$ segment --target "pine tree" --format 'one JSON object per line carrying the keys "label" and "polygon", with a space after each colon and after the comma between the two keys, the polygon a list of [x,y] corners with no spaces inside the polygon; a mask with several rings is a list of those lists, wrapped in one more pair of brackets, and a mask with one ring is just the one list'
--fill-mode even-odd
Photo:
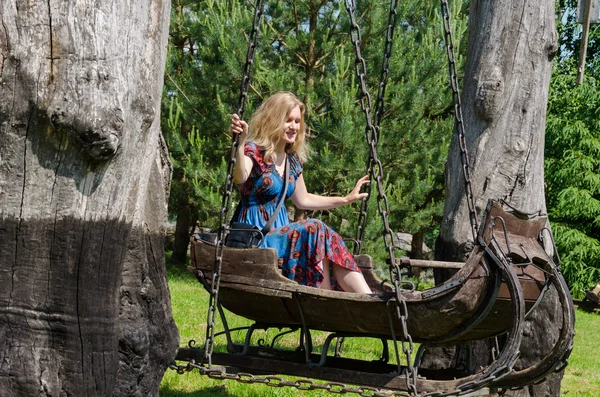
{"label": "pine tree", "polygon": [[[444,165],[446,161],[453,128],[452,97],[448,85],[448,70],[440,12],[438,3],[408,1],[399,3],[394,51],[391,60],[386,104],[379,147],[379,157],[383,163],[391,212],[390,225],[393,230],[413,233],[416,242],[425,240],[431,247],[436,238],[443,210],[444,190]],[[365,25],[371,30],[367,35],[373,42],[368,48],[372,74],[372,80],[378,79],[387,19],[385,7],[379,7],[381,14]],[[464,52],[461,40],[466,37],[465,1],[454,1],[452,21],[459,67],[462,63]],[[368,235],[374,240],[382,229],[381,222],[375,221],[368,226]],[[418,257],[420,247],[414,247],[411,255]],[[369,252],[375,252],[379,241],[369,247]],[[375,208],[371,208],[371,219],[376,220]]]}
{"label": "pine tree", "polygon": [[221,189],[226,171],[226,155],[232,139],[227,131],[228,119],[237,101],[247,43],[245,35],[251,25],[253,9],[236,1],[213,1],[176,0],[172,5],[170,38],[163,99],[163,127],[174,168],[169,209],[171,216],[177,220],[172,260],[177,263],[183,263],[186,258],[189,235],[197,221],[204,227],[217,227],[221,202]]}

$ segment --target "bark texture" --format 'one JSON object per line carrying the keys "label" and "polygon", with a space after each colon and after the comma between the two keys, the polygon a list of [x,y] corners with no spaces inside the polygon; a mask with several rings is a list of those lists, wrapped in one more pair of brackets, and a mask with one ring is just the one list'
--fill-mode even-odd
{"label": "bark texture", "polygon": [[[550,0],[494,0],[471,1],[467,57],[462,98],[467,144],[469,150],[473,193],[478,214],[485,208],[488,199],[501,199],[525,212],[545,211],[543,160],[546,109],[553,58],[557,51],[557,34],[554,19],[554,2]],[[447,192],[441,234],[443,246],[459,247],[472,240],[458,145],[455,139],[451,146],[447,169]],[[452,249],[450,255],[457,257],[464,256],[464,252]]]}
{"label": "bark texture", "polygon": [[[467,58],[462,96],[467,145],[469,150],[472,188],[479,218],[489,199],[503,200],[526,213],[546,212],[544,189],[543,157],[547,99],[553,58],[557,50],[557,38],[553,0],[478,0],[471,1]],[[447,194],[441,231],[436,250],[436,258],[463,262],[473,245],[458,144],[455,138],[451,148],[447,169]],[[517,368],[533,360],[553,345],[560,326],[555,319],[556,293],[548,293],[547,298],[555,299],[542,307],[527,321],[525,338]],[[561,374],[554,374],[548,382],[519,391],[510,391],[505,395],[534,396],[559,396]],[[487,360],[488,353],[483,348],[478,356],[481,362]]]}
{"label": "bark texture", "polygon": [[172,317],[165,273],[163,234],[171,168],[160,130],[160,104],[167,39],[170,2],[138,0],[74,1],[1,1],[0,7],[0,396],[156,396],[164,370],[176,352],[179,337]]}

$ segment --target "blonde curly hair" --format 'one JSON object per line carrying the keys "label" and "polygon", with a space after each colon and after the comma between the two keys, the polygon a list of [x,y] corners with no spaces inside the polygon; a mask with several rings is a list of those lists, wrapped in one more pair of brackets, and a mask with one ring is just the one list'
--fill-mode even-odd
{"label": "blonde curly hair", "polygon": [[277,145],[280,141],[285,122],[288,116],[297,105],[300,109],[301,113],[300,125],[295,142],[286,146],[286,152],[291,155],[297,155],[303,162],[308,158],[308,150],[306,142],[306,128],[304,120],[305,106],[292,92],[278,92],[264,101],[254,113],[249,123],[249,127],[247,140],[253,142],[258,146],[265,150],[264,158],[270,163],[273,159]]}

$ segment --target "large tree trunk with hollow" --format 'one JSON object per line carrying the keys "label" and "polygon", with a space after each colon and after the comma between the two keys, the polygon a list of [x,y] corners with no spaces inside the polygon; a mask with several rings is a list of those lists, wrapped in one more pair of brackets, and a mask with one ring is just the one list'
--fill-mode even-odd
{"label": "large tree trunk with hollow", "polygon": [[[477,0],[471,1],[467,57],[462,98],[467,143],[470,159],[472,188],[478,219],[489,199],[503,200],[526,213],[545,212],[543,161],[547,98],[553,58],[557,50],[557,34],[555,28],[554,0]],[[473,242],[458,144],[455,138],[452,145],[447,168],[447,194],[441,231],[436,250],[436,256],[445,260],[464,261],[473,247]],[[527,322],[526,332],[517,369],[550,348],[556,339],[559,325],[554,320],[559,304],[542,306]],[[555,374],[546,382],[511,394],[538,396],[558,396],[562,374]],[[485,348],[479,362],[487,360]],[[552,296],[556,301],[556,294],[546,294]]]}
{"label": "large tree trunk with hollow", "polygon": [[161,137],[159,113],[170,9],[170,1],[125,0],[31,1],[1,1],[0,6],[0,396],[157,396],[160,380],[178,345],[178,333],[172,318],[165,270],[162,227],[166,219],[166,202],[170,181],[170,163]]}

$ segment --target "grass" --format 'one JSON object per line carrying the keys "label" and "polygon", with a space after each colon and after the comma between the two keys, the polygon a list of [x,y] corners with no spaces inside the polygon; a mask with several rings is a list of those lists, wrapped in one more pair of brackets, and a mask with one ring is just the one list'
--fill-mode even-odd
{"label": "grass", "polygon": [[600,316],[596,313],[591,313],[581,310],[577,310],[576,315],[576,322],[575,326],[576,330],[574,348],[569,360],[569,364],[566,368],[562,384],[561,393],[562,396],[576,397],[595,397],[600,396],[600,331]]}
{"label": "grass", "polygon": [[[563,378],[561,396],[576,397],[600,397],[600,359],[598,349],[600,318],[598,314],[577,310],[575,345]],[[164,397],[189,397],[212,396],[218,397],[289,396],[332,396],[329,392],[319,390],[308,392],[290,388],[276,388],[258,384],[244,384],[234,381],[213,380],[194,371],[180,375],[169,369],[165,374],[160,387],[160,394]],[[205,337],[208,300],[208,294],[194,277],[183,269],[168,266],[169,287],[171,292],[173,314],[181,335],[181,345],[186,345],[189,340],[196,340],[198,344],[202,344]],[[365,338],[346,339],[344,347],[344,356],[366,359],[378,359],[382,344],[376,340]],[[231,328],[251,324],[248,320],[228,313],[228,321]],[[280,345],[285,348],[294,348],[298,337],[295,333],[282,338]],[[317,332],[312,334],[316,349],[320,350],[326,337],[325,333]],[[221,342],[217,342],[214,350],[225,351],[222,337]],[[263,335],[255,335],[255,341]],[[275,332],[269,332],[268,336],[273,336]],[[236,340],[240,340],[244,337],[240,335]],[[282,377],[291,381],[290,377]]]}
{"label": "grass", "polygon": [[[180,332],[181,344],[185,346],[191,338],[202,344],[205,337],[208,300],[208,294],[194,277],[185,271],[177,268],[169,267],[168,272],[172,303],[173,314]],[[161,396],[168,397],[217,396],[221,397],[230,396],[248,397],[255,396],[301,396],[303,392],[290,388],[274,388],[261,385],[248,385],[232,381],[226,383],[218,380],[213,380],[207,377],[199,375],[199,371],[194,371],[180,375],[174,371],[168,370],[165,374],[160,389]],[[230,327],[237,327],[251,324],[249,320],[228,313],[228,322]],[[326,333],[316,333],[313,338],[318,348],[325,341]],[[294,342],[293,336],[283,337],[280,343],[285,347],[292,347]],[[225,351],[222,337],[220,342],[215,343],[215,351]],[[323,391],[315,391],[310,395],[319,396],[331,395]],[[256,335],[256,339],[264,335]],[[352,347],[356,352],[360,349]]]}

